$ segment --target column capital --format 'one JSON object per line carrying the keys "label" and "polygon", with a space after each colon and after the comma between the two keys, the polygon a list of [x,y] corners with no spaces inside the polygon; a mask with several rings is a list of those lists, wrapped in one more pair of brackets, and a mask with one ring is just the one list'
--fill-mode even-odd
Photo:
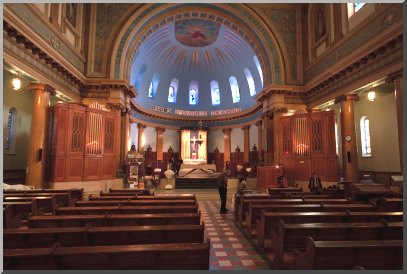
{"label": "column capital", "polygon": [[334,103],[336,104],[343,101],[352,100],[357,101],[359,100],[359,96],[356,94],[348,94],[346,95],[342,95],[336,98]]}
{"label": "column capital", "polygon": [[231,128],[225,128],[221,131],[225,134],[230,134],[231,132]]}
{"label": "column capital", "polygon": [[245,125],[247,126],[244,126],[240,129],[243,130],[249,130],[250,129],[250,125]]}
{"label": "column capital", "polygon": [[137,126],[137,128],[140,128],[138,129],[142,128],[144,128],[142,129],[146,128],[146,125],[138,123]]}
{"label": "column capital", "polygon": [[126,112],[127,111],[126,107],[119,103],[106,103],[106,107],[111,110],[116,111]]}
{"label": "column capital", "polygon": [[272,114],[285,113],[287,113],[288,109],[287,111],[287,107],[274,107],[271,111]]}
{"label": "column capital", "polygon": [[158,133],[163,133],[165,130],[165,128],[156,127],[157,134]]}
{"label": "column capital", "polygon": [[401,70],[396,72],[395,72],[389,75],[388,78],[391,81],[395,81],[404,79],[403,78],[403,71]]}
{"label": "column capital", "polygon": [[55,89],[50,86],[46,84],[40,83],[30,83],[28,87],[30,91],[42,90],[40,91],[51,93],[49,94],[54,95],[56,94]]}
{"label": "column capital", "polygon": [[264,121],[260,120],[256,122],[255,125],[257,126],[261,126],[263,122]]}

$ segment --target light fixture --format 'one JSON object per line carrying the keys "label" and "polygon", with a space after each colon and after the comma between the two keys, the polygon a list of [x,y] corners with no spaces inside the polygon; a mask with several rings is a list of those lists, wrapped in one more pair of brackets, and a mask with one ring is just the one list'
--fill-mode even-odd
{"label": "light fixture", "polygon": [[12,81],[13,89],[13,90],[18,91],[21,87],[21,81],[18,76],[18,72],[17,70],[16,75],[13,79]]}
{"label": "light fixture", "polygon": [[375,92],[371,90],[368,92],[368,97],[369,101],[373,101],[371,102],[375,101]]}

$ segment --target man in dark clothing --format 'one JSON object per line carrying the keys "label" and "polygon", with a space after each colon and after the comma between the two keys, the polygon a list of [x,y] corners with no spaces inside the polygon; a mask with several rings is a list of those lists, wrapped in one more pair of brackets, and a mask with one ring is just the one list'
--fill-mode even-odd
{"label": "man in dark clothing", "polygon": [[227,180],[228,172],[229,171],[225,170],[224,169],[218,178],[218,189],[221,201],[220,213],[226,213],[229,211],[226,207],[227,191],[227,186],[228,178]]}
{"label": "man in dark clothing", "polygon": [[318,176],[316,172],[314,172],[312,177],[311,177],[309,181],[308,188],[311,191],[309,192],[321,193],[322,191],[322,185],[321,180]]}

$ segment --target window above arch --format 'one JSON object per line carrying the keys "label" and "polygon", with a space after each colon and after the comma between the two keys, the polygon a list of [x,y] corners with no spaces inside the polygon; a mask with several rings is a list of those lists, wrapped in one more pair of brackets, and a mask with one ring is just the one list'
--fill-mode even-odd
{"label": "window above arch", "polygon": [[252,96],[256,94],[255,88],[255,84],[251,73],[249,69],[247,68],[245,68],[244,71],[244,73],[248,82],[249,89],[250,93],[250,96]]}
{"label": "window above arch", "polygon": [[153,98],[155,98],[156,93],[158,84],[159,82],[160,77],[158,73],[155,73],[152,78],[152,80],[149,87],[148,92],[148,97]]}
{"label": "window above arch", "polygon": [[262,88],[264,84],[263,83],[263,75],[261,66],[258,59],[256,55],[254,55],[253,58],[255,64],[258,70],[261,81],[262,86]]}
{"label": "window above arch", "polygon": [[192,105],[197,105],[198,103],[198,96],[199,92],[198,87],[198,82],[194,80],[190,82],[189,91],[189,104]]}
{"label": "window above arch", "polygon": [[360,120],[361,141],[362,153],[362,157],[370,157],[371,155],[371,151],[370,132],[370,122],[367,116],[363,116]]}
{"label": "window above arch", "polygon": [[135,87],[138,91],[139,90],[141,81],[147,68],[147,65],[145,64],[143,64],[138,73],[136,79],[135,83]]}
{"label": "window above arch", "polygon": [[240,102],[240,93],[238,83],[236,77],[232,76],[229,78],[229,82],[231,87],[232,99],[233,103],[237,103]]}
{"label": "window above arch", "polygon": [[219,105],[220,103],[220,96],[219,85],[217,81],[214,80],[210,82],[211,90],[212,105]]}
{"label": "window above arch", "polygon": [[173,103],[177,102],[176,101],[177,94],[179,82],[179,80],[175,78],[171,80],[169,88],[168,98],[168,102]]}

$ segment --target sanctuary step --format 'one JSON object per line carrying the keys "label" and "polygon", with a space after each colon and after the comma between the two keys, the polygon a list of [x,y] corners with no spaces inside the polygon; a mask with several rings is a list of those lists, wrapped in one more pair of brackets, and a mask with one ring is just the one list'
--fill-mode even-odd
{"label": "sanctuary step", "polygon": [[206,169],[198,168],[192,168],[190,169],[181,169],[178,176],[175,180],[175,189],[182,189],[189,188],[193,189],[200,188],[217,188],[217,181],[220,173],[214,173]]}

